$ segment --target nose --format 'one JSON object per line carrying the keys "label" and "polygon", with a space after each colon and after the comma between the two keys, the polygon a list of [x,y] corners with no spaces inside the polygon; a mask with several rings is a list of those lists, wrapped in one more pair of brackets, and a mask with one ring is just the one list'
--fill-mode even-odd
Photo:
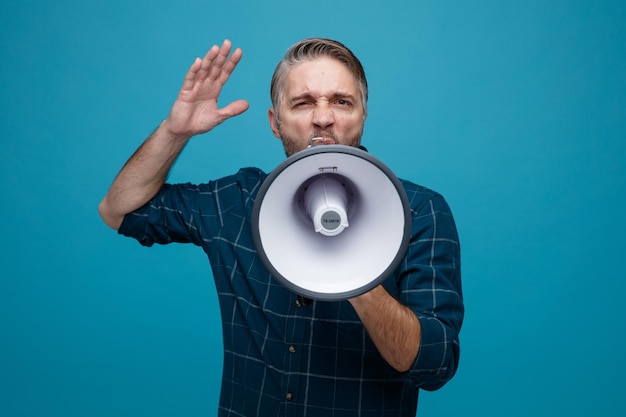
{"label": "nose", "polygon": [[313,113],[312,118],[312,122],[316,127],[320,129],[324,129],[330,126],[334,123],[334,114],[332,109],[330,103],[323,101],[325,102],[318,102],[315,107]]}

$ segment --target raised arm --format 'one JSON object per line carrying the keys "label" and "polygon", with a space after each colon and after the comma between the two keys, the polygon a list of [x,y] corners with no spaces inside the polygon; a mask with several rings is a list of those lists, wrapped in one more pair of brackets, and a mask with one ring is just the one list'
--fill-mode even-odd
{"label": "raised arm", "polygon": [[196,58],[185,77],[183,84],[168,116],[153,133],[130,158],[119,173],[99,206],[99,213],[107,225],[117,230],[121,224],[125,215],[140,207],[150,200],[161,188],[171,167],[189,139],[194,135],[206,133],[229,118],[239,115],[248,109],[248,103],[244,100],[235,101],[222,108],[218,108],[218,98],[224,85],[241,58],[243,52],[238,48],[231,54],[231,41],[225,40],[221,47],[214,45],[203,59]]}

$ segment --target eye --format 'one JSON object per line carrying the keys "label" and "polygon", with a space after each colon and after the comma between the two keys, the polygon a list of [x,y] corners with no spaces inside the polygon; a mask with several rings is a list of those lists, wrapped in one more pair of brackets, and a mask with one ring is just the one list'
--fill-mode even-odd
{"label": "eye", "polygon": [[336,101],[335,99],[335,104],[341,107],[346,107],[351,105],[351,103],[349,100],[343,99],[337,99]]}

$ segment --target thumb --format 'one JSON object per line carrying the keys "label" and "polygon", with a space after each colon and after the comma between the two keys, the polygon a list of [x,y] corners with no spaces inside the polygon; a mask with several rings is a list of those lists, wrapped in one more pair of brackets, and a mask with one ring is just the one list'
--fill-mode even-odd
{"label": "thumb", "polygon": [[219,111],[222,120],[225,120],[229,118],[237,116],[249,109],[249,103],[245,100],[237,100],[230,103],[224,107]]}

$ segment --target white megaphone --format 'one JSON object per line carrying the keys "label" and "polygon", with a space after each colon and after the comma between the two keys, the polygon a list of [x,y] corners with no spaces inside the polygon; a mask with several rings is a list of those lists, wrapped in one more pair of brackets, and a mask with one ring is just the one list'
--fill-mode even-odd
{"label": "white megaphone", "polygon": [[306,149],[291,156],[273,170],[262,184],[254,204],[252,222],[253,240],[261,261],[271,274],[286,287],[298,295],[313,299],[328,301],[344,300],[364,293],[378,285],[394,271],[402,260],[409,244],[411,228],[410,207],[402,184],[387,166],[365,151],[354,147],[342,145],[324,145]]}

